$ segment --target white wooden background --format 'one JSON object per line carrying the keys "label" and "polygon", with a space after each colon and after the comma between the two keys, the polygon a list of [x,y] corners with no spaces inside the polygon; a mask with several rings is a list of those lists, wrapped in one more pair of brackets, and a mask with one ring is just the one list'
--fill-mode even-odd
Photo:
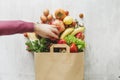
{"label": "white wooden background", "polygon": [[[87,45],[85,57],[85,80],[120,80],[120,0],[0,0],[0,20],[19,20],[32,21],[36,22],[39,21],[39,17],[41,14],[43,10],[47,8],[51,10],[51,13],[58,8],[61,8],[66,9],[70,11],[70,15],[76,18],[78,18],[78,14],[82,12],[83,13],[85,14],[84,22],[86,27],[86,39]],[[35,80],[34,68],[34,64],[33,55],[25,50],[25,46],[24,44],[26,40],[25,39],[22,34],[17,34],[15,35],[5,36],[1,36],[0,39],[0,80]]]}

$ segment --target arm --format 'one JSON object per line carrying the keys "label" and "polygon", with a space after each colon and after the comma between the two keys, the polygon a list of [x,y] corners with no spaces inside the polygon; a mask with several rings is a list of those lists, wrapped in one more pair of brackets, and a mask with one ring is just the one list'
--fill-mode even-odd
{"label": "arm", "polygon": [[30,22],[26,22],[18,20],[14,20],[16,21],[0,21],[0,35],[7,35],[19,33],[30,32],[34,32],[42,37],[49,38],[58,38],[59,32],[55,26],[46,24],[37,24]]}
{"label": "arm", "polygon": [[16,21],[0,21],[0,35],[7,35],[19,33],[29,32],[33,32],[34,30],[34,23],[30,22],[26,22],[18,20],[14,20]]}

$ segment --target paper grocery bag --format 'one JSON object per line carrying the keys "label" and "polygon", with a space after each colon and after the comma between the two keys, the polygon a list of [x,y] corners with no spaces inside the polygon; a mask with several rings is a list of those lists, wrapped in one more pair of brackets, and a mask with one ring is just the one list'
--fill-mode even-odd
{"label": "paper grocery bag", "polygon": [[[45,53],[34,53],[35,57],[34,55],[35,63],[35,74],[36,80],[84,80],[84,52],[76,53],[70,53],[69,46],[68,46],[65,44],[55,44],[51,46],[50,51],[51,52]],[[66,52],[64,53],[58,53],[54,52],[54,48],[57,48],[55,47],[61,48],[65,47],[66,48]]]}

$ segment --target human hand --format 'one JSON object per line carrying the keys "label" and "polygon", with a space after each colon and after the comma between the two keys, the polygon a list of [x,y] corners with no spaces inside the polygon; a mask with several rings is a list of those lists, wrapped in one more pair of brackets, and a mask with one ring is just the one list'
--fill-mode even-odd
{"label": "human hand", "polygon": [[36,34],[37,34],[42,37],[47,38],[53,38],[58,39],[59,32],[57,28],[53,25],[45,24],[35,24],[34,30]]}

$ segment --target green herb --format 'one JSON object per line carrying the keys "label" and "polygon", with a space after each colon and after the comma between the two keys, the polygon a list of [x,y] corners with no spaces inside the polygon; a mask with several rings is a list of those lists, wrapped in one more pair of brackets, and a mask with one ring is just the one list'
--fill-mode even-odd
{"label": "green herb", "polygon": [[26,43],[27,47],[28,46],[27,50],[33,52],[48,52],[49,50],[48,46],[51,44],[49,43],[48,39],[44,38],[42,38],[34,41],[32,41],[28,40]]}

